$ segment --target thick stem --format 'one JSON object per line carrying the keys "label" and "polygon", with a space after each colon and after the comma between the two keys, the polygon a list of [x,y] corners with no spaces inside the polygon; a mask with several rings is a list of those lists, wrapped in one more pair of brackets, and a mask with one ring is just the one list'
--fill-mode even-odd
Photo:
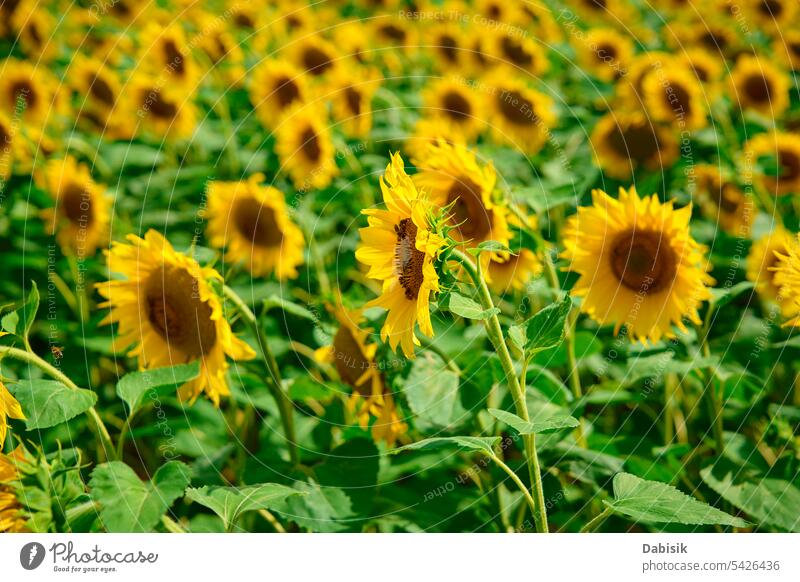
{"label": "thick stem", "polygon": [[[45,373],[73,390],[81,389],[69,378],[59,370],[32,352],[8,346],[0,346],[0,355],[4,354],[10,357],[37,367]],[[105,457],[113,460],[117,459],[116,452],[111,440],[110,435],[105,425],[93,405],[85,412],[92,421],[91,423],[101,443],[104,450]]]}
{"label": "thick stem", "polygon": [[290,458],[293,464],[298,464],[299,459],[295,435],[293,413],[293,404],[283,388],[280,372],[277,362],[270,348],[266,337],[253,312],[241,298],[229,286],[223,286],[223,295],[232,302],[251,328],[256,338],[271,381],[267,385],[278,406],[285,437],[288,445]]}
{"label": "thick stem", "polygon": [[[508,383],[514,402],[516,412],[524,421],[529,421],[525,392],[520,383],[507,345],[497,315],[493,315],[484,320],[488,335],[496,351]],[[548,528],[541,473],[535,442],[535,435],[523,435],[530,478],[536,501],[536,510],[533,515],[539,532],[547,532]],[[474,263],[465,255],[456,249],[452,249],[452,257],[460,262],[477,287],[481,304],[484,310],[493,310],[494,304],[490,292],[481,272],[481,264],[479,260]]]}

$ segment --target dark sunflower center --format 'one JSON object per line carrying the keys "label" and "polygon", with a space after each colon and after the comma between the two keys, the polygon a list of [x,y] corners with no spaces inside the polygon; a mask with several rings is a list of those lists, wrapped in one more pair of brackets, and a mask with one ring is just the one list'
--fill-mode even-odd
{"label": "dark sunflower center", "polygon": [[309,127],[300,135],[301,150],[307,159],[312,162],[318,162],[322,154],[318,136],[314,129]]}
{"label": "dark sunflower center", "polygon": [[285,108],[300,98],[300,92],[298,86],[293,80],[287,77],[281,77],[276,80],[274,92],[282,109]]}
{"label": "dark sunflower center", "polygon": [[323,50],[317,47],[307,47],[303,53],[302,59],[305,70],[315,76],[321,75],[333,65],[331,57]]}
{"label": "dark sunflower center", "polygon": [[38,100],[38,97],[30,81],[26,80],[18,80],[11,85],[10,90],[10,95],[14,107],[30,108],[35,106]]}
{"label": "dark sunflower center", "polygon": [[145,102],[146,106],[153,115],[162,119],[174,119],[177,114],[178,110],[175,104],[164,99],[159,90],[153,89],[145,93]]}
{"label": "dark sunflower center", "polygon": [[699,40],[702,45],[711,50],[715,50],[724,51],[728,46],[728,39],[722,34],[711,30],[709,31],[705,31],[701,36]]}
{"label": "dark sunflower center", "polygon": [[333,340],[334,364],[341,379],[362,395],[370,395],[370,386],[357,387],[357,382],[371,364],[362,351],[351,330],[345,326],[341,326],[335,335]]}
{"label": "dark sunflower center", "polygon": [[183,54],[178,48],[176,44],[173,40],[167,40],[163,46],[164,54],[167,66],[171,71],[180,76],[183,76],[185,72],[185,67]]}
{"label": "dark sunflower center", "polygon": [[800,178],[800,157],[796,151],[787,149],[783,149],[778,151],[778,158],[781,169],[780,179],[790,181]]}
{"label": "dark sunflower center", "polygon": [[416,248],[417,227],[410,218],[404,218],[395,227],[396,236],[395,253],[396,267],[400,284],[404,289],[406,298],[410,300],[416,300],[424,280],[423,269],[425,253]]}
{"label": "dark sunflower center", "polygon": [[283,239],[283,235],[277,223],[274,209],[260,204],[252,198],[244,198],[237,202],[234,212],[234,222],[239,232],[256,246],[270,248],[279,247]]}
{"label": "dark sunflower center", "polygon": [[362,107],[361,102],[361,94],[354,87],[347,87],[344,91],[344,95],[348,110],[352,113],[357,116],[361,114]]}
{"label": "dark sunflower center", "polygon": [[114,105],[114,94],[109,84],[98,75],[92,73],[89,77],[88,82],[89,86],[89,90],[92,96],[105,105],[110,106]]}
{"label": "dark sunflower center", "polygon": [[630,124],[625,130],[618,126],[609,136],[609,146],[620,156],[639,163],[643,163],[648,161],[658,154],[660,146],[659,141],[654,129],[646,122]]}
{"label": "dark sunflower center", "polygon": [[794,56],[799,57],[800,57],[800,42],[790,42],[786,44],[789,46],[789,50]]}
{"label": "dark sunflower center", "polygon": [[712,192],[716,195],[716,203],[719,209],[725,214],[734,214],[738,211],[740,206],[741,196],[736,187],[730,183],[723,183]]}
{"label": "dark sunflower center", "polygon": [[188,361],[204,356],[213,348],[217,340],[216,327],[212,318],[212,308],[200,298],[198,281],[184,269],[172,267],[165,267],[152,273],[145,284],[144,299],[148,320],[155,330],[172,347],[176,348],[185,355]]}
{"label": "dark sunflower center", "polygon": [[485,208],[481,196],[481,188],[467,177],[461,176],[455,180],[448,192],[447,199],[447,205],[452,204],[451,211],[452,216],[451,221],[456,227],[460,241],[474,240],[479,241],[485,240],[491,231],[492,223],[489,211]]}
{"label": "dark sunflower center", "polygon": [[507,92],[500,92],[497,97],[500,113],[510,122],[516,125],[533,126],[537,121],[532,102],[524,97],[519,91],[509,91]]}
{"label": "dark sunflower center", "polygon": [[525,50],[522,44],[507,36],[501,40],[501,48],[504,55],[509,61],[518,66],[525,67],[529,67],[533,62],[533,56]]}
{"label": "dark sunflower center", "polygon": [[31,39],[33,41],[34,45],[38,47],[42,46],[42,37],[39,31],[39,29],[36,23],[32,22],[29,27],[28,31]]}
{"label": "dark sunflower center", "polygon": [[611,253],[610,257],[612,271],[623,285],[629,289],[638,292],[654,293],[669,287],[674,280],[677,272],[677,258],[673,250],[663,238],[660,232],[633,230],[619,234],[611,244]]}
{"label": "dark sunflower center", "polygon": [[763,0],[759,3],[758,8],[761,13],[766,16],[771,16],[778,17],[783,12],[783,8],[782,3],[778,0]]}
{"label": "dark sunflower center", "polygon": [[406,40],[406,32],[401,28],[392,24],[381,27],[380,32],[387,38],[393,41],[401,42]]}
{"label": "dark sunflower center", "polygon": [[606,7],[606,0],[586,0],[585,5],[589,8],[593,10],[604,10]]}
{"label": "dark sunflower center", "polygon": [[754,103],[765,104],[770,102],[772,93],[770,84],[766,78],[759,74],[755,74],[748,77],[744,83],[744,91],[749,101]]}
{"label": "dark sunflower center", "polygon": [[615,46],[610,44],[605,43],[599,45],[596,50],[595,56],[599,62],[604,63],[611,61],[615,61],[617,58],[617,50]]}
{"label": "dark sunflower center", "polygon": [[73,224],[85,227],[92,223],[94,216],[91,196],[83,184],[71,182],[64,188],[60,202],[64,216]]}
{"label": "dark sunflower center", "polygon": [[445,34],[439,37],[438,46],[439,50],[446,61],[452,64],[456,64],[458,61],[458,44],[456,39],[452,36],[448,34]]}
{"label": "dark sunflower center", "polygon": [[472,111],[469,100],[461,93],[454,91],[450,91],[443,96],[442,103],[446,114],[453,119],[459,122],[466,120],[471,115]]}
{"label": "dark sunflower center", "polygon": [[10,149],[12,139],[12,135],[6,127],[0,124],[0,155],[5,155]]}
{"label": "dark sunflower center", "polygon": [[246,13],[238,12],[234,18],[234,22],[237,27],[247,29],[253,29],[255,25],[253,20]]}
{"label": "dark sunflower center", "polygon": [[710,77],[709,71],[702,66],[696,63],[691,63],[692,69],[695,75],[700,81],[705,83],[709,81]]}
{"label": "dark sunflower center", "polygon": [[131,14],[131,9],[125,1],[120,1],[111,4],[111,10],[116,16],[121,17],[125,17]]}
{"label": "dark sunflower center", "polygon": [[676,114],[682,113],[687,116],[691,115],[692,108],[691,97],[689,92],[684,86],[679,83],[675,83],[669,86],[669,90],[664,91],[667,102],[667,104],[672,110]]}

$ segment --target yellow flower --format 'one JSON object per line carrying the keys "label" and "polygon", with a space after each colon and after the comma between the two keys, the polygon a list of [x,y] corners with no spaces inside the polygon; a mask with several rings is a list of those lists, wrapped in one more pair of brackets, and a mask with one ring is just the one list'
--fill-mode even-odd
{"label": "yellow flower", "polygon": [[719,80],[721,79],[724,69],[724,64],[719,55],[714,55],[705,49],[701,48],[688,48],[678,56],[680,62],[688,66],[695,76],[711,94],[710,97],[716,97],[719,92],[720,88]]}
{"label": "yellow flower", "polygon": [[553,109],[553,102],[550,97],[528,87],[520,80],[497,73],[486,84],[492,88],[492,93],[487,97],[492,109],[490,128],[495,139],[498,143],[506,143],[528,154],[535,154],[540,150],[548,138],[550,129],[555,126],[556,118]]}
{"label": "yellow flower", "polygon": [[342,67],[331,84],[327,97],[332,100],[332,113],[343,133],[350,137],[366,137],[372,126],[372,99],[375,92],[380,87],[380,76],[376,71],[362,67]]}
{"label": "yellow flower", "polygon": [[774,231],[762,237],[752,245],[746,261],[746,270],[747,278],[755,284],[756,291],[766,300],[777,300],[780,293],[780,286],[776,281],[776,273],[775,269],[780,263],[779,255],[786,255],[788,249],[796,243],[794,236],[779,225]]}
{"label": "yellow flower", "polygon": [[4,444],[8,426],[8,418],[20,420],[26,420],[19,403],[9,391],[4,384],[0,380],[0,445]]}
{"label": "yellow flower", "polygon": [[13,27],[17,32],[17,38],[24,51],[32,61],[49,61],[57,54],[59,47],[56,32],[56,20],[37,0],[23,0],[14,12],[11,22]]}
{"label": "yellow flower", "polygon": [[10,176],[12,172],[15,155],[15,150],[19,149],[15,137],[17,131],[16,127],[4,113],[0,111],[0,184]]}
{"label": "yellow flower", "polygon": [[773,268],[775,273],[773,283],[779,290],[777,297],[783,315],[787,320],[784,325],[794,327],[800,326],[800,239],[793,237],[791,241],[787,241],[783,249],[776,250],[775,254],[778,259]]}
{"label": "yellow flower", "polygon": [[733,236],[745,237],[749,235],[755,211],[753,203],[750,197],[744,194],[736,184],[721,174],[719,167],[708,164],[700,164],[695,167],[695,183],[701,203],[701,208],[706,216],[718,223],[721,228]]}
{"label": "yellow flower", "polygon": [[196,108],[185,92],[176,90],[168,84],[162,86],[157,79],[144,75],[135,75],[126,94],[131,96],[126,108],[120,108],[119,112],[115,110],[114,115],[125,116],[129,132],[134,133],[142,129],[161,139],[186,138],[192,135],[196,126]]}
{"label": "yellow flower", "polygon": [[106,133],[106,137],[115,138],[120,131],[118,124],[113,115],[117,109],[122,91],[121,85],[116,73],[100,60],[76,55],[69,67],[67,79],[80,100],[80,113],[82,117],[91,123],[95,130]]}
{"label": "yellow flower", "polygon": [[774,158],[777,163],[777,174],[772,172],[764,175],[758,175],[756,179],[760,181],[771,195],[780,196],[800,192],[800,136],[793,134],[776,131],[772,133],[760,134],[754,137],[745,144],[745,158],[749,164],[757,164],[762,157]]}
{"label": "yellow flower", "polygon": [[764,30],[777,33],[778,37],[782,36],[783,32],[791,29],[796,25],[798,14],[798,6],[796,0],[747,0],[745,3],[745,9],[754,20],[758,29]]}
{"label": "yellow flower", "polygon": [[55,233],[59,244],[65,253],[72,254],[82,258],[92,256],[97,248],[105,244],[109,238],[110,224],[110,202],[103,185],[95,183],[86,165],[78,162],[70,156],[63,159],[55,159],[48,161],[43,169],[35,174],[38,186],[47,192],[54,202],[55,207],[44,211],[42,215],[50,234]]}
{"label": "yellow flower", "polygon": [[621,110],[607,113],[598,122],[591,134],[591,141],[598,164],[607,175],[622,180],[630,178],[633,173],[643,169],[650,171],[660,171],[671,166],[678,156],[678,146],[677,141],[671,131],[661,126],[653,124],[642,112]]}
{"label": "yellow flower", "polygon": [[437,70],[448,72],[459,72],[464,68],[469,57],[469,51],[465,45],[467,38],[466,31],[453,21],[444,21],[436,26],[425,29],[423,36],[423,42],[429,49],[434,60]]}
{"label": "yellow flower", "polygon": [[682,130],[692,130],[704,127],[707,123],[706,112],[706,103],[702,86],[693,73],[677,65],[669,65],[661,69],[651,72],[643,79],[642,86],[644,94],[644,101],[648,112],[654,121],[670,124],[674,128]]}
{"label": "yellow flower", "polygon": [[200,375],[182,386],[179,391],[182,398],[195,399],[203,392],[218,406],[221,397],[230,393],[226,377],[228,366],[226,356],[237,360],[254,358],[255,353],[246,343],[235,337],[223,314],[222,303],[210,287],[208,280],[221,280],[221,276],[212,268],[203,268],[193,258],[177,252],[163,236],[152,229],[142,238],[128,234],[129,244],[115,243],[106,253],[109,271],[126,277],[97,284],[98,291],[107,301],[100,305],[111,309],[103,324],[119,323],[115,345],[120,348],[134,346],[128,355],[137,357],[140,368],[147,369],[200,361]]}
{"label": "yellow flower", "polygon": [[435,144],[442,140],[452,145],[459,145],[464,146],[466,141],[458,129],[450,122],[438,116],[432,117],[424,117],[418,120],[414,126],[410,137],[404,144],[404,150],[411,158],[418,158],[424,155],[430,145]]}
{"label": "yellow flower", "polygon": [[223,81],[235,86],[241,85],[247,73],[244,66],[244,53],[241,46],[225,26],[225,21],[220,18],[202,12],[198,24],[198,31],[193,41],[194,45],[199,47],[208,59],[214,70],[219,72]]}
{"label": "yellow flower", "polygon": [[588,31],[586,35],[573,41],[578,56],[579,62],[584,69],[600,80],[608,82],[626,74],[633,55],[634,49],[632,40],[611,28],[596,28]]}
{"label": "yellow flower", "polygon": [[513,254],[509,254],[507,258],[495,257],[489,264],[487,279],[491,288],[497,293],[501,295],[512,290],[522,290],[531,279],[540,275],[543,269],[541,262],[534,252],[525,247]]}
{"label": "yellow flower", "polygon": [[37,67],[29,62],[8,58],[0,64],[0,100],[1,108],[9,117],[21,119],[25,125],[29,124],[35,127],[42,127],[53,112],[53,108],[56,104],[56,90],[59,83],[48,74],[45,67]]}
{"label": "yellow flower", "polygon": [[[24,450],[21,444],[11,453],[7,455],[0,453],[0,533],[18,533],[28,531],[26,518],[23,512],[22,505],[18,499],[16,490],[12,485],[19,479],[18,465],[25,461]],[[0,391],[5,390],[0,383]],[[0,438],[0,443],[4,439]]]}
{"label": "yellow flower", "polygon": [[286,50],[290,59],[296,67],[312,78],[321,78],[333,74],[340,65],[339,56],[334,45],[317,34],[308,35],[304,33],[289,44]]}
{"label": "yellow flower", "polygon": [[754,110],[768,117],[777,119],[785,111],[789,104],[789,91],[790,85],[788,77],[780,70],[771,64],[767,59],[754,57],[750,55],[744,55],[738,59],[734,69],[731,74],[731,89],[733,102],[742,109],[749,109]]}
{"label": "yellow flower", "polygon": [[671,202],[661,203],[655,195],[641,199],[633,186],[628,192],[621,188],[618,201],[599,190],[593,190],[593,206],[579,208],[578,213],[569,218],[563,236],[565,248],[563,256],[571,261],[569,269],[581,275],[570,294],[582,298],[581,310],[600,324],[614,323],[616,334],[624,324],[632,340],[657,342],[663,337],[673,337],[672,324],[685,331],[683,318],[699,324],[697,309],[701,302],[711,297],[706,285],[713,282],[708,275],[704,249],[689,234],[691,206],[676,210]]}
{"label": "yellow flower", "polygon": [[490,50],[498,61],[505,64],[510,73],[528,75],[535,78],[541,77],[548,70],[550,65],[545,51],[539,46],[535,40],[524,34],[521,29],[505,27],[499,27],[490,37],[491,41]]}
{"label": "yellow flower", "polygon": [[274,129],[288,110],[297,105],[305,102],[308,91],[306,80],[301,71],[288,61],[278,60],[266,60],[257,67],[252,76],[252,82],[249,89],[251,102],[254,106],[256,115],[260,122],[268,129]]}
{"label": "yellow flower", "polygon": [[784,30],[782,35],[775,39],[772,46],[774,54],[786,65],[791,69],[795,71],[800,71],[800,30]]}
{"label": "yellow flower", "polygon": [[[468,247],[474,247],[484,241],[495,240],[507,246],[511,235],[508,228],[507,209],[493,199],[496,180],[496,173],[492,164],[480,165],[475,154],[464,146],[453,146],[441,141],[427,149],[421,157],[412,160],[418,171],[413,180],[418,189],[426,192],[429,203],[442,208],[449,208],[449,222],[453,228],[449,236]],[[489,261],[489,253],[484,253],[485,259]]]}
{"label": "yellow flower", "polygon": [[261,185],[264,175],[256,174],[245,181],[233,182],[214,182],[210,185],[208,195],[208,207],[204,214],[208,219],[207,235],[212,246],[227,249],[225,257],[228,261],[245,263],[249,271],[255,276],[263,276],[274,273],[280,280],[297,277],[297,266],[303,262],[304,237],[301,231],[289,218],[283,193],[273,187]]}
{"label": "yellow flower", "polygon": [[181,24],[176,22],[165,26],[156,22],[150,22],[144,27],[140,41],[142,49],[139,59],[141,70],[157,79],[160,85],[169,84],[171,88],[178,89],[185,93],[191,93],[196,89],[200,78],[200,71],[195,61]]}
{"label": "yellow flower", "polygon": [[434,262],[445,243],[444,239],[431,231],[427,215],[428,202],[420,196],[412,180],[405,172],[403,161],[399,154],[394,154],[380,182],[386,209],[366,209],[361,212],[368,216],[369,227],[360,229],[361,245],[356,252],[357,260],[370,267],[367,277],[383,281],[382,295],[368,304],[389,310],[380,335],[396,351],[399,344],[407,358],[414,358],[414,345],[418,343],[415,333],[415,324],[419,324],[420,332],[429,337],[433,336],[429,307],[430,293],[439,291],[438,276],[434,267]]}
{"label": "yellow flower", "polygon": [[443,119],[452,125],[466,141],[472,140],[480,134],[484,126],[483,110],[481,100],[474,90],[464,83],[454,78],[441,78],[429,84],[423,95],[424,106],[426,115]]}
{"label": "yellow flower", "polygon": [[634,110],[641,108],[644,98],[644,81],[650,75],[676,62],[675,57],[668,53],[661,51],[648,51],[632,57],[627,74],[617,79],[615,87],[619,109],[626,108]]}
{"label": "yellow flower", "polygon": [[324,110],[315,107],[299,104],[286,113],[275,133],[276,137],[275,149],[280,159],[282,170],[290,175],[296,188],[301,191],[307,191],[314,188],[321,189],[329,185],[338,172],[334,155],[334,148],[330,135]]}

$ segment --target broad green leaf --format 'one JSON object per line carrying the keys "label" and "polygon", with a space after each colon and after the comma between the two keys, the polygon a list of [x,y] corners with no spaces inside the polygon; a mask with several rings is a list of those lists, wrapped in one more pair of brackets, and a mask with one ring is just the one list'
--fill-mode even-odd
{"label": "broad green leaf", "polygon": [[297,495],[299,492],[289,487],[273,483],[239,487],[204,486],[200,488],[189,488],[186,493],[187,498],[214,511],[223,521],[226,530],[230,530],[236,522],[240,515],[246,512],[264,509],[273,509],[275,505],[290,496]]}
{"label": "broad green leaf", "polygon": [[450,426],[463,416],[464,411],[460,402],[459,383],[459,376],[447,367],[440,357],[429,352],[422,352],[414,361],[410,372],[402,387],[411,409],[415,414],[418,428],[440,428]]}
{"label": "broad green leaf", "polygon": [[294,489],[302,495],[291,496],[280,502],[275,507],[275,511],[280,513],[286,518],[311,531],[320,532],[337,532],[346,529],[349,523],[353,521],[353,512],[351,499],[343,490],[336,487],[326,487],[314,482],[296,482]]}
{"label": "broad green leaf", "polygon": [[557,415],[544,420],[538,420],[534,422],[526,421],[517,415],[510,412],[491,408],[488,411],[492,416],[514,429],[521,434],[534,434],[550,432],[557,430],[577,427],[580,421],[569,415]]}
{"label": "broad green leaf", "polygon": [[0,322],[0,326],[2,326],[2,330],[8,333],[13,334],[17,334],[17,327],[19,323],[20,319],[18,311],[11,311],[3,316]]}
{"label": "broad green leaf", "polygon": [[171,391],[177,387],[197,377],[199,373],[199,360],[191,363],[170,367],[158,368],[142,371],[132,372],[122,377],[118,382],[116,388],[117,395],[127,404],[130,414],[141,406],[146,395],[151,391],[158,391],[163,388],[167,388]]}
{"label": "broad green leaf", "polygon": [[489,240],[480,243],[477,247],[468,249],[468,252],[474,256],[477,256],[483,252],[511,252],[511,250],[505,245],[498,241],[493,240]]}
{"label": "broad green leaf", "polygon": [[565,322],[572,306],[572,302],[568,295],[564,295],[560,300],[545,307],[526,321],[525,351],[532,355],[540,351],[555,347],[560,344],[564,337],[565,331]]}
{"label": "broad green leaf", "polygon": [[719,462],[701,470],[700,475],[704,482],[728,502],[747,513],[760,524],[776,527],[782,530],[796,533],[800,532],[800,489],[786,481],[768,478],[746,481],[737,474],[737,466],[728,462]]}
{"label": "broad green leaf", "polygon": [[745,292],[753,289],[754,285],[751,281],[744,281],[729,287],[721,288],[711,288],[712,297],[711,304],[715,309],[721,309],[735,299],[740,295]]}
{"label": "broad green leaf", "polygon": [[678,523],[686,525],[724,525],[736,527],[747,527],[748,523],[741,519],[730,515],[696,499],[665,483],[645,480],[628,473],[619,473],[613,478],[614,500],[602,502],[615,512],[641,522],[650,523]]}
{"label": "broad green leaf", "polygon": [[96,403],[98,397],[93,391],[84,389],[74,390],[57,381],[37,379],[38,380],[24,380],[14,385],[9,385],[9,388],[19,402],[26,417],[26,429],[30,430],[48,428],[65,422],[86,411]]}
{"label": "broad green leaf", "polygon": [[270,297],[264,300],[264,306],[267,311],[277,307],[295,316],[313,321],[317,321],[317,317],[307,308],[277,295],[271,295]]}
{"label": "broad green leaf", "polygon": [[425,450],[451,446],[461,450],[472,451],[479,451],[489,456],[493,456],[495,447],[499,444],[501,437],[487,437],[458,436],[454,437],[437,437],[426,439],[397,448],[390,451],[391,455],[404,451]]}
{"label": "broad green leaf", "polygon": [[152,531],[159,521],[175,500],[182,496],[191,479],[191,469],[186,465],[178,461],[170,461],[159,468],[153,476],[151,481],[142,481],[133,470],[123,462],[115,461],[100,465],[93,470],[89,486],[92,499],[101,505],[100,516],[104,527],[111,533],[140,533]]}
{"label": "broad green leaf", "polygon": [[469,298],[452,291],[449,296],[448,310],[453,313],[467,319],[478,320],[485,320],[501,311],[496,307],[484,310],[480,304]]}

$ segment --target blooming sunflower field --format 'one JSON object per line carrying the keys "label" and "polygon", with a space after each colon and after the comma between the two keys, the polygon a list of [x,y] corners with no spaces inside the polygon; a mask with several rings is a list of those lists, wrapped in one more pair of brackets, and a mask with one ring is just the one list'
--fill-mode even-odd
{"label": "blooming sunflower field", "polygon": [[800,531],[800,211],[800,4],[795,0],[473,0],[157,0],[0,0],[0,532],[443,532]]}

